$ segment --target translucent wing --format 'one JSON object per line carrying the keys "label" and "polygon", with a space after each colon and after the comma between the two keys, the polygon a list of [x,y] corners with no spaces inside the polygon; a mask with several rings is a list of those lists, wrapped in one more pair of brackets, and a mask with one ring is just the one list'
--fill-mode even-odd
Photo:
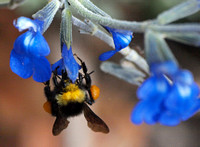
{"label": "translucent wing", "polygon": [[94,132],[98,132],[107,133],[105,134],[109,133],[109,129],[108,127],[103,120],[96,115],[87,105],[88,104],[84,104],[83,109],[84,115],[88,123],[88,127],[91,128]]}
{"label": "translucent wing", "polygon": [[62,131],[63,129],[64,131],[65,127],[66,129],[69,123],[69,121],[64,117],[57,117],[54,123],[52,131],[53,135],[55,136],[59,135]]}

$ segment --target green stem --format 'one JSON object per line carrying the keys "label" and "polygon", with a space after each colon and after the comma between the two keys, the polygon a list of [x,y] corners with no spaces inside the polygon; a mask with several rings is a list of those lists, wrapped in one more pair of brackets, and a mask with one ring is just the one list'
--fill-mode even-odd
{"label": "green stem", "polygon": [[102,16],[94,13],[85,8],[78,0],[68,0],[68,3],[69,1],[71,7],[82,16],[96,23],[113,28],[125,30],[131,30],[135,32],[144,32],[149,25],[149,23],[153,23],[151,21],[139,22],[131,21],[127,21],[114,19],[107,17]]}
{"label": "green stem", "polygon": [[178,32],[176,33],[181,32],[187,32],[189,33],[194,32],[199,33],[200,31],[200,24],[198,23],[184,23],[180,24],[172,24],[161,26],[163,25],[153,25],[149,27],[150,29],[164,33],[162,32],[175,32],[173,33]]}
{"label": "green stem", "polygon": [[89,0],[79,0],[80,3],[86,8],[96,14],[98,14],[102,16],[109,17],[111,17],[109,15],[99,8]]}

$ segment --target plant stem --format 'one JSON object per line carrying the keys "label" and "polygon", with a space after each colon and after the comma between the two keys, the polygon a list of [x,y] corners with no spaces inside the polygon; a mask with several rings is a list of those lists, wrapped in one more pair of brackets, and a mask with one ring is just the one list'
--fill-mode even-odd
{"label": "plant stem", "polygon": [[151,22],[152,21],[137,22],[133,21],[129,21],[113,19],[108,17],[106,17],[96,14],[91,11],[90,11],[86,8],[77,0],[69,0],[67,1],[71,4],[69,5],[82,16],[86,18],[91,20],[92,21],[101,25],[106,26],[113,28],[124,30],[131,30],[135,32],[144,32]]}

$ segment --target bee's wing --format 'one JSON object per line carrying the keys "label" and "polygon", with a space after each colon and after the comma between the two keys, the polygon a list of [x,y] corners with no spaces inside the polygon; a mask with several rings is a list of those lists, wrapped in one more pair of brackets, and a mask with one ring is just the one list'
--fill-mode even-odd
{"label": "bee's wing", "polygon": [[103,120],[96,115],[87,105],[87,104],[84,103],[83,109],[84,113],[84,115],[88,123],[88,127],[92,129],[92,130],[96,132],[109,133],[109,129],[108,127]]}
{"label": "bee's wing", "polygon": [[66,119],[68,118],[62,117],[56,117],[56,119],[53,126],[52,132],[54,136],[55,136],[59,135],[62,131],[63,130],[66,128],[67,128],[67,127],[69,123],[70,122]]}

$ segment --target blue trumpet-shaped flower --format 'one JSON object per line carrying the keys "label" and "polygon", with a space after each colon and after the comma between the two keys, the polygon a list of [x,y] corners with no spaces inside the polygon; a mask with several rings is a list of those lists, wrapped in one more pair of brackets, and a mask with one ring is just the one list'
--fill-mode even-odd
{"label": "blue trumpet-shaped flower", "polygon": [[50,49],[45,39],[42,35],[41,33],[43,28],[43,22],[38,20],[32,20],[28,18],[24,17],[21,17],[16,20],[18,21],[14,21],[14,26],[20,31],[22,31],[28,29],[28,31],[19,36],[15,41],[13,49],[11,52],[10,59],[10,66],[12,71],[21,77],[26,79],[27,78],[31,77],[33,74],[33,79],[38,82],[44,82],[50,79],[51,75],[51,68],[50,64],[46,58],[43,56],[45,56],[49,55],[50,51]]}
{"label": "blue trumpet-shaped flower", "polygon": [[65,71],[67,71],[68,77],[72,80],[73,84],[76,80],[78,76],[78,74],[80,67],[78,63],[76,61],[74,57],[72,52],[72,48],[68,49],[66,45],[64,44],[63,43],[62,50],[62,58],[52,65],[52,70],[54,71],[56,70],[58,75],[61,75],[62,74],[62,70]]}
{"label": "blue trumpet-shaped flower", "polygon": [[125,30],[113,29],[114,28],[104,27],[108,32],[112,34],[115,47],[115,50],[109,51],[104,53],[99,56],[99,60],[104,61],[110,58],[116,53],[122,49],[128,46],[130,43],[132,39],[132,36],[133,32]]}
{"label": "blue trumpet-shaped flower", "polygon": [[200,93],[198,85],[194,81],[192,74],[189,71],[180,69],[178,67],[174,62],[163,62],[165,63],[151,65],[151,70],[152,76],[146,80],[137,91],[137,94],[140,101],[136,106],[132,112],[131,119],[134,124],[141,124],[143,121],[148,124],[154,124],[158,122],[164,125],[173,126],[178,124],[182,121],[184,121],[188,119],[192,116],[198,111],[200,107],[200,103],[199,94]]}

